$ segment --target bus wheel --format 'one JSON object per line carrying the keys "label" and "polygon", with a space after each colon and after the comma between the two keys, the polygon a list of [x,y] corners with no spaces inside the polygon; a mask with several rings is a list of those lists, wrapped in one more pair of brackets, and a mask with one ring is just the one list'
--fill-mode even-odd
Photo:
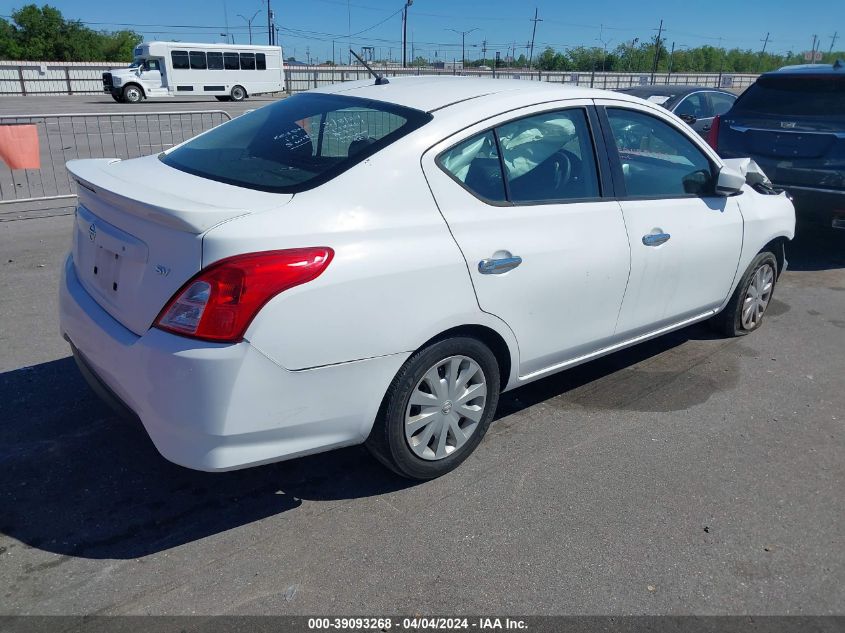
{"label": "bus wheel", "polygon": [[143,98],[143,94],[141,90],[138,86],[133,85],[129,85],[124,88],[123,93],[123,100],[129,103],[135,104],[140,102]]}
{"label": "bus wheel", "polygon": [[244,88],[240,86],[234,86],[231,91],[231,100],[237,102],[242,101],[246,98],[247,94]]}
{"label": "bus wheel", "polygon": [[227,95],[228,96],[215,96],[216,99],[221,102],[227,102],[231,100],[231,97]]}

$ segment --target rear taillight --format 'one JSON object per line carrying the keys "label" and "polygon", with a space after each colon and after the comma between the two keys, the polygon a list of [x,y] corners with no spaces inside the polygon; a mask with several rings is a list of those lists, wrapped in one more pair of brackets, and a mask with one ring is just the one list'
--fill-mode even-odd
{"label": "rear taillight", "polygon": [[314,279],[322,273],[333,258],[333,249],[326,247],[307,248],[261,252],[239,255],[218,261],[206,268],[185,284],[168,303],[156,319],[155,326],[163,330],[188,337],[217,342],[236,342],[241,340],[247,328],[259,310],[273,297],[286,290]]}
{"label": "rear taillight", "polygon": [[714,150],[718,150],[718,140],[720,124],[720,115],[716,115],[713,120],[707,138],[707,142]]}

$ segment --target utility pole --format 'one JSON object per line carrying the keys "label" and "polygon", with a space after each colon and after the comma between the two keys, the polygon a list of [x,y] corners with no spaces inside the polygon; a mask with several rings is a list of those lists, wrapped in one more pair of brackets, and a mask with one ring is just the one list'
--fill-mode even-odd
{"label": "utility pole", "polygon": [[655,51],[653,64],[651,76],[650,80],[650,84],[654,85],[655,74],[658,66],[661,42],[661,38],[663,25],[663,21],[661,18],[658,33],[655,40]]}
{"label": "utility pole", "polygon": [[403,10],[403,23],[402,46],[402,66],[403,68],[407,67],[407,31],[408,9],[413,3],[413,0],[406,0]]}
{"label": "utility pole", "polygon": [[631,43],[631,54],[628,63],[628,71],[631,71],[635,54],[636,44],[639,42],[639,38],[634,38]]}
{"label": "utility pole", "polygon": [[602,71],[604,73],[606,69],[607,49],[608,45],[613,41],[612,39],[604,40],[603,37],[603,23],[600,26],[600,35],[598,40],[603,46]]}
{"label": "utility pole", "polygon": [[817,39],[817,35],[815,33],[813,36],[813,42],[811,50],[811,57],[810,61],[811,63],[815,63],[815,56]]}
{"label": "utility pole", "polygon": [[532,36],[530,44],[529,62],[528,67],[530,71],[532,64],[537,23],[544,20],[538,18],[538,10],[535,6],[535,17],[531,20],[533,23]]}
{"label": "utility pole", "polygon": [[274,35],[272,22],[272,18],[271,1],[267,0],[267,18],[268,40],[268,45],[274,45]]}
{"label": "utility pole", "polygon": [[762,62],[765,55],[765,51],[770,37],[770,33],[768,31],[763,41],[762,39],[763,45],[760,54],[757,67],[757,71],[759,74]]}
{"label": "utility pole", "polygon": [[227,1],[223,0],[224,20],[226,35],[226,40],[228,44],[229,39],[229,35],[228,14],[227,9],[226,2]]}
{"label": "utility pole", "polygon": [[482,64],[486,66],[486,57],[487,45],[487,41],[485,38],[482,42]]}
{"label": "utility pole", "polygon": [[667,75],[666,80],[666,85],[669,85],[670,76],[672,71],[673,65],[674,50],[675,46],[674,40],[671,45],[671,49]]}
{"label": "utility pole", "polygon": [[834,32],[834,33],[831,37],[831,46],[830,44],[828,55],[832,54],[835,43],[838,38],[838,32]]}

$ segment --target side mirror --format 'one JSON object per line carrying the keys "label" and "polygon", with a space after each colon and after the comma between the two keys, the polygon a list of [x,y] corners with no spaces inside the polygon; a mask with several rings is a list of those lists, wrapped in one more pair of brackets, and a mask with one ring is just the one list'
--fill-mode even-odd
{"label": "side mirror", "polygon": [[694,125],[697,121],[696,117],[692,115],[686,114],[681,114],[680,117],[683,121],[689,125]]}
{"label": "side mirror", "polygon": [[739,172],[728,167],[722,166],[717,176],[716,191],[717,195],[728,196],[739,193],[746,182],[745,177]]}

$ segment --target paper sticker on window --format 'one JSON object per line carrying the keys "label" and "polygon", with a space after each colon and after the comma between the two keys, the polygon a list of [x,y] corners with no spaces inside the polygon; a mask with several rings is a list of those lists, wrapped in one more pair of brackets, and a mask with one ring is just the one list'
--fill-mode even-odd
{"label": "paper sticker on window", "polygon": [[651,95],[647,100],[656,104],[661,105],[670,99],[670,96],[664,95]]}

